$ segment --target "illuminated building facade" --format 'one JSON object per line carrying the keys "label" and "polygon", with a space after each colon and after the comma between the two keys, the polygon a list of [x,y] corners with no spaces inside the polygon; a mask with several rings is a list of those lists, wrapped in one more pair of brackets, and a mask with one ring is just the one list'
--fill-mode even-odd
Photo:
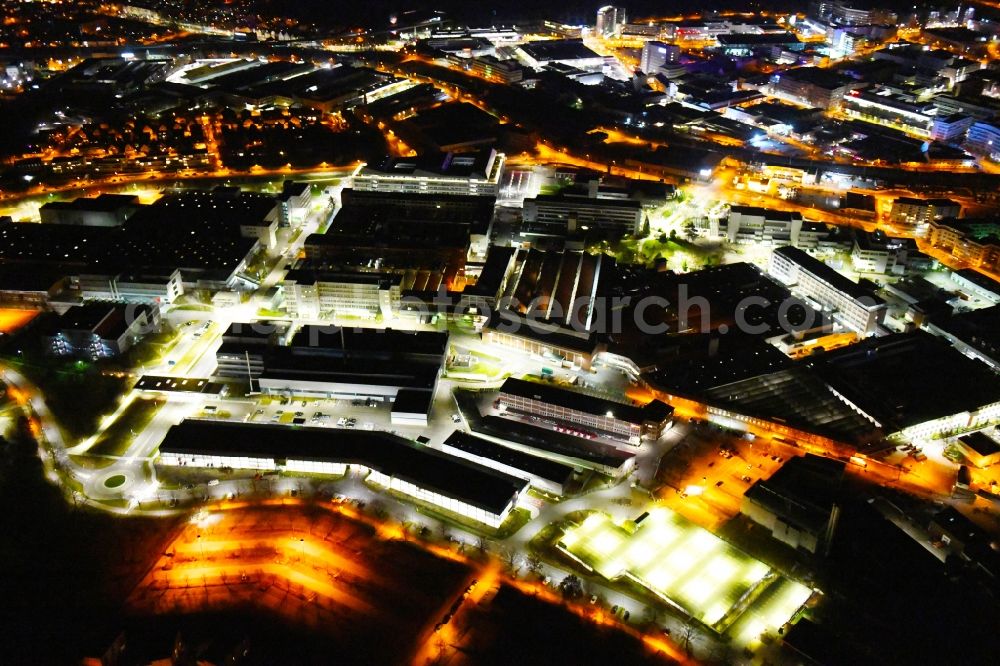
{"label": "illuminated building facade", "polygon": [[424,447],[388,433],[310,428],[291,429],[278,425],[250,424],[187,420],[170,428],[159,450],[158,464],[175,467],[225,468],[267,471],[284,470],[338,476],[358,471],[367,482],[441,509],[496,528],[505,521],[528,486],[527,481]]}

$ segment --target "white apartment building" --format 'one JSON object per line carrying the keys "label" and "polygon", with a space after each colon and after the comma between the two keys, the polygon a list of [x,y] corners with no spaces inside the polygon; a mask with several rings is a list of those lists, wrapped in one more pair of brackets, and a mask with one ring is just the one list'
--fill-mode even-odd
{"label": "white apartment building", "polygon": [[357,273],[315,273],[308,271],[293,270],[287,274],[281,284],[283,290],[286,310],[292,318],[310,320],[330,318],[336,315],[344,315],[374,318],[381,316],[388,321],[399,311],[402,279],[400,275]]}
{"label": "white apartment building", "polygon": [[921,230],[926,233],[926,225],[932,221],[936,221],[947,218],[956,218],[960,216],[962,208],[960,204],[949,199],[939,198],[925,199],[910,197],[901,197],[894,200],[889,215],[889,221],[897,227]]}
{"label": "white apartment building", "polygon": [[478,153],[433,155],[411,158],[394,158],[378,165],[365,165],[353,179],[353,189],[360,191],[483,196],[497,196],[505,162],[505,154],[488,149]]}
{"label": "white apartment building", "polygon": [[799,247],[799,235],[803,225],[801,213],[781,211],[749,206],[732,206],[726,220],[713,220],[710,224],[712,235],[717,238],[725,238],[731,243],[745,244],[790,245]]}
{"label": "white apartment building", "polygon": [[178,268],[168,275],[141,275],[137,274],[101,275],[81,275],[70,278],[71,288],[77,289],[81,298],[85,301],[105,301],[127,303],[154,303],[162,305],[170,304],[184,292],[181,274]]}
{"label": "white apartment building", "polygon": [[835,321],[863,336],[874,335],[884,322],[887,306],[883,300],[800,249],[788,246],[775,249],[771,256],[768,271],[771,276],[790,287],[800,296],[816,303],[822,310],[832,313]]}
{"label": "white apartment building", "polygon": [[543,235],[562,236],[590,230],[605,229],[618,234],[637,234],[640,228],[644,211],[640,201],[628,199],[606,199],[567,195],[539,195],[534,198],[525,199],[523,212],[524,228],[522,235]]}

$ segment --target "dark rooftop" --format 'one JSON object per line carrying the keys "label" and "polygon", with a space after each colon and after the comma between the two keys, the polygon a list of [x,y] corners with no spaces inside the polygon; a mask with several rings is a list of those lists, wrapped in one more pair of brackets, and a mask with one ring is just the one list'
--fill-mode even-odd
{"label": "dark rooftop", "polygon": [[148,306],[139,306],[113,305],[96,303],[71,307],[59,317],[58,322],[54,325],[57,330],[66,331],[83,331],[90,332],[104,339],[115,339],[123,334],[138,315],[149,310]]}
{"label": "dark rooftop", "polygon": [[354,356],[386,355],[411,356],[415,354],[442,357],[446,354],[449,337],[448,332],[428,331],[412,331],[387,328],[361,328],[312,325],[302,326],[296,333],[288,346],[295,348],[316,350],[321,353],[326,351]]}
{"label": "dark rooftop", "polygon": [[210,395],[217,395],[221,393],[225,386],[224,384],[201,378],[173,377],[149,375],[143,375],[136,383],[133,388],[139,391],[151,391],[185,393],[196,393]]}
{"label": "dark rooftop", "polygon": [[783,71],[779,74],[783,78],[789,78],[796,81],[808,83],[821,88],[834,89],[842,86],[850,81],[847,77],[831,69],[815,67],[801,67]]}
{"label": "dark rooftop", "polygon": [[714,355],[681,360],[663,364],[660,370],[650,376],[651,381],[655,382],[658,387],[680,395],[697,396],[704,392],[757,376],[786,369],[794,365],[793,361],[771,344],[761,341],[752,344],[726,349]]}
{"label": "dark rooftop", "polygon": [[844,462],[807,454],[802,457],[791,458],[769,479],[756,481],[745,493],[745,497],[769,510],[791,524],[815,534],[823,531],[829,519],[845,467]]}
{"label": "dark rooftop", "polygon": [[564,484],[570,480],[574,473],[572,467],[518,450],[503,446],[492,441],[460,431],[455,431],[444,441],[447,445],[473,455],[496,461],[534,476],[559,484]]}
{"label": "dark rooftop", "polygon": [[526,485],[524,481],[473,463],[449,456],[387,433],[325,428],[290,428],[283,425],[234,423],[184,420],[181,424],[171,427],[160,447],[160,453],[263,457],[284,460],[289,459],[322,462],[337,462],[360,465],[497,514],[501,513]]}
{"label": "dark rooftop", "polygon": [[380,163],[368,164],[361,170],[360,175],[365,176],[423,174],[456,177],[473,177],[484,178],[489,175],[488,170],[491,161],[495,156],[495,151],[488,148],[474,153],[457,155],[453,153],[429,153],[414,157],[387,157]]}
{"label": "dark rooftop", "polygon": [[826,353],[805,362],[819,373],[833,389],[860,410],[883,425],[888,432],[983,407],[1000,401],[1000,385],[995,374],[984,363],[969,358],[954,348],[946,341],[921,331],[865,339],[856,344]]}
{"label": "dark rooftop", "polygon": [[933,323],[937,327],[990,358],[1000,363],[1000,305],[995,305],[990,307],[956,314],[946,318],[936,318]]}
{"label": "dark rooftop", "polygon": [[601,56],[586,46],[582,40],[569,39],[569,40],[538,41],[522,45],[520,48],[531,57],[538,61],[561,60],[568,60],[600,58]]}
{"label": "dark rooftop", "polygon": [[489,415],[482,418],[481,423],[474,428],[476,432],[519,444],[530,448],[579,461],[584,464],[590,463],[610,468],[618,469],[634,458],[635,454],[621,451],[611,446],[583,439],[514,420]]}
{"label": "dark rooftop", "polygon": [[959,437],[961,442],[973,450],[980,455],[985,457],[1000,452],[1000,442],[998,442],[981,431]]}
{"label": "dark rooftop", "polygon": [[41,209],[65,209],[90,211],[111,212],[127,206],[139,207],[139,198],[135,196],[110,194],[105,193],[95,197],[81,197],[72,201],[52,202],[43,205]]}
{"label": "dark rooftop", "polygon": [[416,389],[400,389],[397,393],[393,402],[391,410],[393,413],[420,414],[429,414],[432,406],[434,394],[432,390]]}

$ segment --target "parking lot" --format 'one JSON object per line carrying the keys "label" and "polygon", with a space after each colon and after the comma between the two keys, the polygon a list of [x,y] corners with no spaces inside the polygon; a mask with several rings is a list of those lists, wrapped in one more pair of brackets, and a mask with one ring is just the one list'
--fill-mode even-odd
{"label": "parking lot", "polygon": [[797,454],[791,446],[766,438],[758,437],[751,440],[721,431],[713,425],[701,424],[692,427],[691,431],[661,462],[657,477],[665,484],[659,494],[668,506],[703,527],[714,529],[739,513],[743,495],[750,486],[760,478],[769,478],[789,458]]}

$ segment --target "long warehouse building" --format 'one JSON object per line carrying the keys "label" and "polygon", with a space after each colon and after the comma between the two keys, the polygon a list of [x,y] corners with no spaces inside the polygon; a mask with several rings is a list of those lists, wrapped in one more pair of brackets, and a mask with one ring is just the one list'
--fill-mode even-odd
{"label": "long warehouse building", "polygon": [[187,420],[171,427],[159,449],[159,465],[245,469],[271,471],[280,470],[341,476],[352,466],[368,472],[366,481],[496,528],[504,522],[528,486],[527,481],[474,463],[419,446],[408,440],[383,432],[336,430],[321,428],[294,428],[278,425]]}
{"label": "long warehouse building", "polygon": [[641,407],[617,402],[563,389],[550,385],[508,378],[501,387],[498,399],[500,408],[594,429],[613,438],[626,441],[630,444],[637,445],[644,439],[658,439],[672,424],[673,408],[663,402],[655,400]]}
{"label": "long warehouse building", "polygon": [[530,485],[540,490],[558,495],[564,495],[568,485],[572,480],[576,470],[571,466],[499,444],[487,439],[456,430],[443,443],[442,450],[454,456],[467,459],[479,464],[496,469],[512,476],[526,479]]}

